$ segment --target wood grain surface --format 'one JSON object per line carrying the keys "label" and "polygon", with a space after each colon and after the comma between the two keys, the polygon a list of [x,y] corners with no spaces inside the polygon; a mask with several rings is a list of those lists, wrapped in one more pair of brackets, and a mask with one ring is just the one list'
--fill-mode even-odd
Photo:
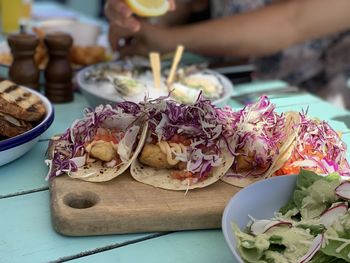
{"label": "wood grain surface", "polygon": [[239,188],[227,184],[220,181],[206,188],[191,190],[185,195],[184,191],[172,191],[160,189],[137,182],[127,172],[111,181],[103,183],[92,183],[70,178],[66,176],[58,177],[52,180],[50,186],[52,223],[57,232],[71,236],[83,236],[128,233],[164,231],[221,228],[221,217],[226,204]]}

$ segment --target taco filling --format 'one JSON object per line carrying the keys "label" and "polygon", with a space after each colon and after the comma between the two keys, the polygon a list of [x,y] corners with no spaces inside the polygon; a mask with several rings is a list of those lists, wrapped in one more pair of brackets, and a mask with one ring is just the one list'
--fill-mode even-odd
{"label": "taco filling", "polygon": [[46,161],[50,166],[48,178],[59,176],[65,173],[71,177],[91,181],[108,181],[126,170],[131,162],[137,148],[141,148],[140,143],[146,135],[146,131],[142,121],[142,116],[140,107],[136,104],[129,102],[121,102],[112,107],[111,105],[99,106],[94,110],[86,109],[85,113],[85,117],[74,122],[72,126],[62,135],[55,141],[52,159]]}
{"label": "taco filling", "polygon": [[[158,187],[175,190],[184,190],[198,187],[202,187],[218,180],[227,170],[231,162],[232,156],[229,158],[223,154],[224,150],[224,145],[227,140],[224,127],[227,125],[226,109],[218,109],[213,106],[209,100],[202,99],[200,96],[194,105],[183,105],[171,100],[157,99],[145,103],[144,108],[147,114],[148,118],[149,133],[144,146],[137,160],[132,165],[131,172],[135,179]],[[220,168],[223,172],[213,173]]]}
{"label": "taco filling", "polygon": [[340,135],[330,127],[330,126],[327,122],[309,118],[305,113],[299,113],[299,117],[300,121],[292,127],[293,130],[296,135],[296,140],[291,146],[290,150],[283,154],[278,162],[280,162],[282,167],[276,172],[276,175],[294,174],[298,174],[301,169],[311,170],[319,174],[328,174],[336,172],[343,176],[350,176],[350,167],[346,157],[347,148],[345,143],[341,139]]}
{"label": "taco filling", "polygon": [[285,114],[278,114],[275,110],[275,105],[270,102],[266,96],[262,96],[257,103],[247,105],[241,110],[233,113],[231,128],[234,131],[232,137],[230,138],[231,146],[234,150],[235,159],[229,173],[223,179],[224,181],[237,186],[243,187],[253,182],[262,178],[268,177],[280,153],[292,140],[288,138],[288,126]]}

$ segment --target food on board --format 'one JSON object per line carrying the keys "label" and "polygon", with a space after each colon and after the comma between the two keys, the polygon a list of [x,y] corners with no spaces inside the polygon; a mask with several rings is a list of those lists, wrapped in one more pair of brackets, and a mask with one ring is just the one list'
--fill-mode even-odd
{"label": "food on board", "polygon": [[46,112],[45,106],[39,97],[33,93],[10,81],[5,80],[0,82],[0,135],[4,136],[4,140],[9,137],[13,137],[23,133],[31,129],[39,121],[43,118]]}
{"label": "food on board", "polygon": [[[207,186],[220,179],[235,186],[244,187],[256,181],[277,175],[297,174],[302,168],[324,174],[338,172],[344,180],[349,174],[349,165],[346,159],[346,146],[337,133],[325,122],[308,118],[306,114],[293,112],[277,113],[274,106],[266,96],[262,96],[256,103],[247,105],[241,110],[234,110],[228,107],[216,108],[209,99],[204,98],[201,93],[194,104],[181,104],[171,99],[170,95],[153,99],[146,99],[139,103],[128,101],[118,103],[114,106],[108,105],[98,107],[94,110],[87,110],[84,118],[75,122],[60,138],[55,148],[55,154],[50,163],[49,178],[66,173],[71,177],[89,181],[107,181],[122,173],[130,166],[132,176],[140,182],[169,190],[187,190]],[[118,85],[138,86],[134,82],[130,84],[128,80],[130,71],[120,67],[117,77],[112,74],[116,72],[107,68],[85,77],[98,82],[119,80]],[[133,142],[127,144],[129,148],[127,158],[122,153],[126,140]]]}
{"label": "food on board", "polygon": [[140,16],[147,17],[159,16],[163,15],[168,11],[169,7],[169,5],[168,0],[126,0],[126,2],[131,10],[136,14]]}
{"label": "food on board", "polygon": [[74,122],[71,127],[67,129],[65,133],[55,140],[53,144],[53,150],[50,160],[45,161],[50,167],[47,179],[48,178],[59,176],[65,173],[74,178],[92,182],[102,182],[110,180],[123,173],[129,166],[141,149],[147,132],[147,125],[143,119],[141,110],[138,104],[130,102],[122,102],[113,106],[109,105],[102,105],[94,109],[86,109],[84,117]]}
{"label": "food on board", "polygon": [[350,262],[350,221],[349,200],[348,196],[339,195],[339,192],[350,192],[350,183],[341,183],[341,176],[335,173],[325,176],[320,176],[310,171],[302,170],[298,176],[294,192],[289,202],[279,210],[272,219],[253,219],[247,227],[247,231],[242,231],[233,223],[233,231],[237,241],[237,248],[243,260],[250,263],[261,262],[284,262],[288,263],[321,262]]}
{"label": "food on board", "polygon": [[262,96],[257,103],[247,105],[242,109],[232,113],[231,122],[232,135],[230,141],[230,146],[235,156],[233,164],[230,171],[221,179],[230,184],[240,187],[244,187],[254,182],[271,176],[279,167],[276,166],[276,162],[281,154],[288,149],[294,138],[289,132],[290,128],[294,122],[293,115],[288,114],[280,114],[275,111],[275,105],[270,102],[266,96]]}
{"label": "food on board", "polygon": [[301,168],[302,169],[310,170],[320,174],[327,174],[335,172],[339,173],[344,178],[349,178],[350,174],[350,167],[346,157],[347,150],[347,146],[341,139],[340,135],[325,121],[310,118],[304,113],[293,112],[294,118],[297,122],[291,127],[291,131],[294,135],[293,143],[288,148],[288,150],[281,154],[277,163],[280,168],[276,173],[277,175],[292,174],[298,174]]}
{"label": "food on board", "polygon": [[149,133],[145,141],[145,144],[139,156],[131,165],[131,174],[136,180],[153,186],[171,190],[185,190],[204,187],[214,183],[220,179],[226,172],[232,163],[233,157],[225,146],[227,142],[225,127],[227,124],[225,109],[219,109],[212,105],[210,101],[199,97],[197,101],[192,105],[179,104],[174,101],[161,98],[145,102],[144,109],[147,114]]}

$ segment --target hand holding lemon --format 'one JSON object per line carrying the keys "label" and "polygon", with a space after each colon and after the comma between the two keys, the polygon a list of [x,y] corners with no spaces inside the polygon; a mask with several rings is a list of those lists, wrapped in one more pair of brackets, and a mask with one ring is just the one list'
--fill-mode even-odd
{"label": "hand holding lemon", "polygon": [[135,32],[140,29],[140,24],[138,20],[131,15],[135,14],[142,17],[151,17],[164,15],[167,11],[175,9],[175,0],[112,0],[108,0],[105,6],[105,11],[106,15],[110,22],[116,24],[121,27],[129,29]]}

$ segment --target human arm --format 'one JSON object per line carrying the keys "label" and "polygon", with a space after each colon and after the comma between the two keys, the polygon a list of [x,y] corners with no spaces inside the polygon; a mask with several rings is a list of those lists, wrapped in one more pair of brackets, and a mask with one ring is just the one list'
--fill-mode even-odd
{"label": "human arm", "polygon": [[149,50],[158,50],[162,52],[173,51],[177,44],[182,44],[190,51],[206,55],[231,56],[236,56],[244,57],[269,55],[297,43],[309,40],[345,30],[350,27],[350,15],[349,17],[350,4],[349,0],[292,0],[280,2],[263,8],[258,10],[226,18],[208,21],[186,26],[169,29],[148,26],[140,30],[139,36],[135,36],[141,41],[136,41],[134,46],[127,46],[124,53],[138,52],[139,46],[142,45],[142,52]]}

